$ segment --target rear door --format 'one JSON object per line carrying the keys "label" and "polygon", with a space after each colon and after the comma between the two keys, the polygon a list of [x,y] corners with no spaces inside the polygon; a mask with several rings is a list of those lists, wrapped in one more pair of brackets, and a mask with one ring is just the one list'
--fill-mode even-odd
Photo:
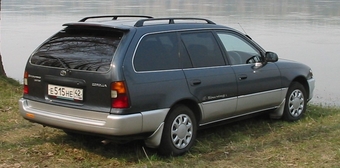
{"label": "rear door", "polygon": [[[280,101],[281,93],[281,87],[280,72],[275,63],[269,63],[265,64],[260,49],[253,44],[249,39],[244,36],[239,35],[235,33],[227,32],[218,32],[217,34],[221,41],[225,49],[229,59],[233,63],[232,68],[235,72],[238,86],[237,97],[238,95],[237,113],[240,114],[246,113],[273,107],[279,105]],[[257,63],[263,66],[256,66]]]}
{"label": "rear door", "polygon": [[196,97],[201,104],[202,110],[203,110],[202,123],[206,123],[228,117],[232,115],[236,108],[237,98],[236,100],[237,88],[235,76],[232,68],[228,65],[227,65],[222,53],[212,32],[208,31],[196,31],[198,32],[183,33],[180,35],[183,46],[181,53],[181,57],[184,58],[189,56],[190,63],[183,63],[187,67],[184,70],[190,92]]}
{"label": "rear door", "polygon": [[180,66],[180,62],[178,48],[178,37],[176,32],[157,32],[144,34],[146,33],[142,31],[138,31],[136,37],[141,36],[140,40],[132,42],[130,46],[131,48],[127,53],[124,62],[124,74],[130,95],[132,105],[128,112],[144,112],[152,110],[166,110],[183,97],[187,97],[189,95],[184,74]]}
{"label": "rear door", "polygon": [[111,76],[110,70],[113,57],[124,33],[108,28],[69,26],[49,39],[33,53],[27,65],[26,72],[28,87],[28,94],[23,95],[25,98],[46,103],[102,112],[109,112],[111,108],[110,90]]}

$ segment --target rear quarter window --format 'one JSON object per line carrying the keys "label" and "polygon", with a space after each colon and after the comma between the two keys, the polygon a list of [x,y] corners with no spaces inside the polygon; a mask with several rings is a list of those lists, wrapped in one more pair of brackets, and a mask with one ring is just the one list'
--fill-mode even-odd
{"label": "rear quarter window", "polygon": [[31,57],[30,62],[35,65],[70,69],[90,71],[96,71],[101,72],[108,71],[114,54],[121,39],[124,34],[110,29],[86,28],[82,28],[68,27],[55,35],[45,42]]}

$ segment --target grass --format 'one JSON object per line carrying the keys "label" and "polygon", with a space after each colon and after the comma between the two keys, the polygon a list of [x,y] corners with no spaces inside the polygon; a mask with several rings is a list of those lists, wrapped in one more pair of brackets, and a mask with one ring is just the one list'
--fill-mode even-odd
{"label": "grass", "polygon": [[262,116],[208,129],[200,130],[195,145],[191,151],[183,156],[177,157],[161,157],[157,155],[155,150],[146,148],[140,140],[126,144],[118,144],[112,143],[105,145],[99,142],[103,139],[85,136],[72,137],[57,129],[45,127],[25,121],[18,113],[18,105],[17,100],[21,97],[22,87],[16,81],[0,76],[0,168],[13,167],[111,167],[194,167],[202,168],[209,167],[243,168],[262,167],[340,167],[340,109],[332,107],[324,107],[320,105],[309,105],[305,117],[299,121],[290,123],[278,120],[270,120],[266,116]]}

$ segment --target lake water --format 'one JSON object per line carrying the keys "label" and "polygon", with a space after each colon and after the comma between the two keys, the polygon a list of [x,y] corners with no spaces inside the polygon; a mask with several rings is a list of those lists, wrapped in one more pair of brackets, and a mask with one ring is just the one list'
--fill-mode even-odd
{"label": "lake water", "polygon": [[303,62],[312,68],[317,82],[313,102],[328,105],[340,106],[340,91],[339,87],[340,81],[339,74],[340,52],[340,0],[219,0],[126,0],[122,1],[102,0],[58,0],[37,0],[33,1],[21,0],[2,0],[1,19],[1,52],[7,75],[22,82],[24,67],[29,56],[35,48],[51,35],[61,29],[63,23],[77,21],[84,16],[110,14],[130,14],[151,15],[155,17],[177,16],[188,17],[204,17],[221,24],[229,26],[242,31],[241,25],[245,32],[267,50],[274,51],[282,58],[290,59]]}

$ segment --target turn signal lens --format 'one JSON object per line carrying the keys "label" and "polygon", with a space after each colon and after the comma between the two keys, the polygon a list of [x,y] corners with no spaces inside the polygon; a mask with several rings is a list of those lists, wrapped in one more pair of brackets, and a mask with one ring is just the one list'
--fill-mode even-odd
{"label": "turn signal lens", "polygon": [[120,81],[121,82],[113,82],[111,86],[112,90],[114,90],[119,94],[125,94],[126,92],[126,90],[124,82]]}
{"label": "turn signal lens", "polygon": [[311,69],[310,68],[309,73],[307,77],[308,79],[312,79],[313,77],[313,73]]}
{"label": "turn signal lens", "polygon": [[35,115],[30,113],[26,113],[26,117],[33,119],[35,118]]}

